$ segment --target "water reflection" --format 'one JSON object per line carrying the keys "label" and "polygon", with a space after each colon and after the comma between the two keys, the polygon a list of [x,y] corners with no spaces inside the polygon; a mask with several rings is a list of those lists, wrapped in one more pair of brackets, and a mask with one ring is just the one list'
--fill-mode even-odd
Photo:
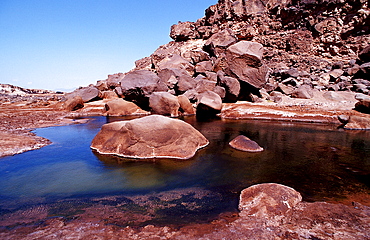
{"label": "water reflection", "polygon": [[[51,140],[53,144],[38,150],[0,159],[0,212],[9,208],[10,203],[4,200],[11,198],[13,202],[22,199],[24,202],[39,198],[45,201],[51,198],[60,200],[80,196],[98,196],[147,194],[171,192],[177,189],[199,189],[195,191],[211,191],[216,197],[210,197],[212,204],[207,206],[207,213],[212,212],[211,205],[218,211],[227,208],[231,200],[236,208],[238,193],[243,189],[256,183],[272,182],[284,184],[294,188],[300,192],[306,201],[318,201],[343,197],[347,194],[362,192],[370,194],[370,131],[343,131],[327,125],[253,121],[241,121],[216,119],[199,121],[192,116],[182,119],[191,124],[206,136],[210,143],[207,147],[198,151],[194,157],[188,160],[160,159],[143,161],[96,154],[90,148],[91,141],[104,123],[126,119],[98,117],[86,124],[38,129],[37,134]],[[239,134],[247,135],[266,150],[259,153],[242,152],[229,147],[228,143]],[[175,203],[183,207],[179,200]],[[200,211],[193,213],[200,215]]]}

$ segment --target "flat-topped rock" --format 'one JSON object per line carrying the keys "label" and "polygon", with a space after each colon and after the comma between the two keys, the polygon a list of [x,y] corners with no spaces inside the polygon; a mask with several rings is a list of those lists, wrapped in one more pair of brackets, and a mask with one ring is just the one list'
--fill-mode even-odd
{"label": "flat-topped rock", "polygon": [[258,145],[259,144],[252,140],[251,141],[248,137],[241,135],[239,135],[229,143],[230,146],[238,150],[249,152],[260,152],[264,150],[263,148]]}
{"label": "flat-topped rock", "polygon": [[145,159],[146,158],[168,158],[187,159],[193,157],[197,150],[208,145],[209,142],[202,134],[189,124],[183,121],[158,115],[152,115],[141,118],[128,121],[122,121],[105,124],[92,141],[91,148],[102,154],[108,154],[131,158]]}

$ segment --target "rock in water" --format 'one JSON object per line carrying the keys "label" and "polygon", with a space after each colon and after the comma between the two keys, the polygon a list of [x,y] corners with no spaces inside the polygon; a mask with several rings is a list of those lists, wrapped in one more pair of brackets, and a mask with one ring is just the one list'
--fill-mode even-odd
{"label": "rock in water", "polygon": [[228,144],[232,147],[238,150],[250,152],[260,152],[264,150],[263,148],[259,146],[256,142],[251,140],[247,137],[242,135],[240,135],[233,140]]}
{"label": "rock in water", "polygon": [[110,154],[124,157],[144,159],[147,158],[167,158],[188,159],[194,156],[197,150],[208,145],[209,142],[202,134],[189,124],[183,121],[158,115],[153,115],[128,121],[122,121],[105,124],[92,141],[91,148],[102,154]]}
{"label": "rock in water", "polygon": [[300,193],[296,191],[292,188],[282,185],[273,183],[266,183],[252,186],[242,191],[240,196],[239,209],[241,211],[240,216],[245,217],[251,216],[255,216],[263,218],[267,218],[278,215],[282,215],[302,201],[302,197]]}

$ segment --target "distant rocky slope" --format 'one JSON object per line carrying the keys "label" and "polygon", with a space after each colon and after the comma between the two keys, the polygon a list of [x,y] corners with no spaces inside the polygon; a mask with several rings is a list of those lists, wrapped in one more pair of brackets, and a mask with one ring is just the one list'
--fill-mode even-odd
{"label": "distant rocky slope", "polygon": [[17,95],[36,94],[55,94],[56,92],[50,90],[34,89],[29,89],[16,86],[9,84],[1,84],[0,82],[0,94],[13,95]]}
{"label": "distant rocky slope", "polygon": [[[181,22],[171,27],[170,36],[175,40],[159,47],[152,55],[136,61],[136,67],[128,73],[110,74],[106,80],[98,81],[96,85],[78,89],[66,97],[70,100],[64,107],[74,110],[81,108],[86,103],[95,100],[104,100],[100,113],[108,114],[109,106],[105,104],[112,98],[122,98],[137,105],[144,110],[159,114],[175,116],[183,114],[216,114],[221,111],[223,103],[233,103],[240,100],[255,102],[267,101],[279,103],[283,97],[310,99],[322,91],[362,93],[360,102],[366,107],[359,107],[366,112],[370,85],[370,17],[369,2],[364,0],[295,0],[277,1],[256,0],[250,1],[220,0],[217,4],[209,7],[205,12],[205,16],[195,22]],[[333,94],[329,97],[335,99]]]}

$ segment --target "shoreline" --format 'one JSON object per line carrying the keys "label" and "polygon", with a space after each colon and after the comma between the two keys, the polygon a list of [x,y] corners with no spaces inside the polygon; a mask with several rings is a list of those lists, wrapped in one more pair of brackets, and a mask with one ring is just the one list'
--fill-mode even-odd
{"label": "shoreline", "polygon": [[[228,239],[242,237],[289,239],[301,239],[305,237],[322,237],[319,239],[334,239],[330,237],[325,238],[326,234],[336,232],[343,235],[338,236],[355,237],[359,230],[365,237],[356,239],[366,239],[366,232],[370,232],[370,220],[363,219],[370,219],[370,195],[365,193],[359,193],[342,201],[330,199],[324,202],[302,203],[301,208],[294,208],[290,215],[284,216],[284,224],[257,217],[244,218],[238,213],[224,213],[207,223],[193,223],[179,227],[147,225],[142,227],[118,226],[106,222],[98,217],[68,219],[64,217],[51,217],[42,218],[44,210],[36,209],[27,209],[16,214],[31,214],[30,218],[42,219],[31,224],[15,225],[11,228],[1,228],[0,233],[0,238],[7,239],[49,239],[57,236],[61,239],[73,238],[78,239],[85,239],[96,237],[103,239],[200,239]],[[337,118],[339,114],[351,115],[364,115],[353,110],[355,99],[346,103],[323,105],[321,101],[314,99],[307,100],[286,98],[283,102],[279,104],[268,102],[253,103],[247,102],[225,103],[219,117],[226,119],[243,119],[275,121],[306,122],[341,125]],[[0,141],[9,140],[10,155],[15,155],[19,151],[33,150],[48,145],[50,141],[34,134],[32,130],[39,128],[81,123],[87,119],[77,120],[72,119],[70,112],[58,110],[52,106],[58,102],[50,102],[47,106],[37,103],[19,103],[2,104],[0,108]],[[103,205],[95,208],[92,212],[108,214],[115,212]],[[116,217],[127,217],[127,212],[118,212]],[[332,216],[341,216],[341,224],[337,225],[337,219]],[[289,218],[296,219],[296,222],[289,222]],[[359,221],[364,223],[359,226],[355,225]],[[92,116],[85,110],[86,117]],[[311,230],[312,224],[316,224],[315,229]],[[349,230],[356,226],[357,230]],[[76,111],[77,115],[81,115]]]}

